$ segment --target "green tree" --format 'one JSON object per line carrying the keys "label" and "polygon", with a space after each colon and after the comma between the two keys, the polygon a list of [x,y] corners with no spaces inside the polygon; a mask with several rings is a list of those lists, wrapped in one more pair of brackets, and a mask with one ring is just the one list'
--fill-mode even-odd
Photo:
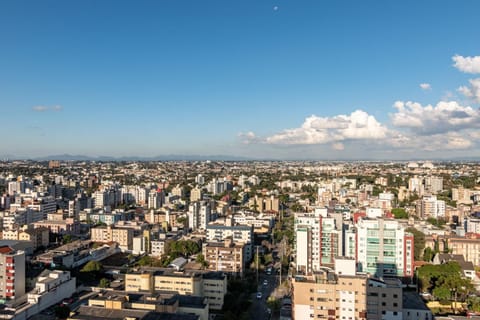
{"label": "green tree", "polygon": [[72,236],[67,234],[68,235],[64,235],[62,240],[63,242],[63,244],[67,244],[73,241],[73,240]]}
{"label": "green tree", "polygon": [[104,278],[103,277],[100,281],[98,286],[101,288],[106,288],[110,287],[110,281],[108,279]]}
{"label": "green tree", "polygon": [[391,210],[392,214],[394,215],[395,219],[408,219],[408,214],[404,208],[395,208]]}
{"label": "green tree", "polygon": [[208,266],[208,261],[206,261],[204,255],[202,254],[198,254],[196,260],[197,262],[201,264],[203,268],[209,267]]}
{"label": "green tree", "polygon": [[100,262],[94,261],[89,261],[81,270],[81,272],[92,272],[97,273],[103,271],[103,266]]}
{"label": "green tree", "polygon": [[427,262],[433,261],[432,260],[434,256],[434,253],[432,249],[430,247],[426,247],[423,254],[423,260]]}

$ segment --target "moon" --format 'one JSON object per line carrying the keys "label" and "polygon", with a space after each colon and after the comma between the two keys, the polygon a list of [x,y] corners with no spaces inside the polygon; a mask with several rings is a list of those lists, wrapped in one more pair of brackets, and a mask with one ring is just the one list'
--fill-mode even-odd
{"label": "moon", "polygon": [[273,9],[274,11],[278,11],[279,7],[278,6],[274,6]]}

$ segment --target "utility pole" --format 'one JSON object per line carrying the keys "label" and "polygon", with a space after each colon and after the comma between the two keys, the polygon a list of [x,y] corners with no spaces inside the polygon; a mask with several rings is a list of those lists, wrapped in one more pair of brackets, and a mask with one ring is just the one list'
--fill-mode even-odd
{"label": "utility pole", "polygon": [[259,283],[258,280],[258,267],[259,269],[258,262],[259,261],[258,250],[259,246],[257,244],[256,249],[256,276],[257,288]]}

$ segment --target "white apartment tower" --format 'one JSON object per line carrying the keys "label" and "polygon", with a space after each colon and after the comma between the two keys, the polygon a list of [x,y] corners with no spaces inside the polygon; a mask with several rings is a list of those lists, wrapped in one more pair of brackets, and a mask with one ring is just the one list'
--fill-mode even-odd
{"label": "white apartment tower", "polygon": [[359,272],[366,272],[377,277],[397,277],[395,276],[409,277],[413,276],[414,249],[413,236],[405,231],[405,227],[395,220],[391,219],[376,218],[376,219],[361,218],[357,224],[357,264]]}
{"label": "white apartment tower", "polygon": [[295,242],[296,254],[296,259],[297,272],[305,274],[320,270],[322,266],[333,266],[335,256],[342,255],[342,230],[337,227],[334,218],[327,215],[327,209],[321,209],[316,209],[314,213],[299,213],[295,215],[294,227],[296,243]]}

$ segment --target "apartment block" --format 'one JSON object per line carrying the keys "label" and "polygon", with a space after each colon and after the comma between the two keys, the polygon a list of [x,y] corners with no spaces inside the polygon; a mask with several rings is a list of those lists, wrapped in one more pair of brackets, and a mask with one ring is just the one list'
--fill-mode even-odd
{"label": "apartment block", "polygon": [[0,299],[13,300],[20,298],[25,295],[25,253],[22,251],[17,251],[8,246],[0,247]]}
{"label": "apartment block", "polygon": [[335,273],[332,269],[324,267],[306,276],[295,276],[292,281],[293,291],[293,319],[350,319],[367,320],[367,287],[368,279],[367,275],[355,275],[355,260],[346,261],[345,265],[349,265],[354,272],[339,272]]}
{"label": "apartment block", "polygon": [[133,246],[133,230],[129,228],[114,228],[110,227],[101,227],[91,228],[91,240],[95,242],[114,242],[118,243],[119,247],[124,250],[131,250]]}
{"label": "apartment block", "polygon": [[296,258],[297,272],[307,274],[313,271],[320,270],[322,266],[329,266],[333,265],[335,256],[342,255],[342,229],[338,230],[335,218],[328,216],[326,209],[318,209],[313,213],[301,213],[295,214],[294,228],[296,237]]}
{"label": "apartment block", "polygon": [[243,276],[245,267],[244,250],[244,244],[238,243],[232,243],[231,239],[227,239],[222,242],[209,242],[205,243],[202,249],[202,253],[205,259],[208,264],[207,269],[213,271],[221,271],[232,275]]}
{"label": "apartment block", "polygon": [[375,219],[361,218],[356,225],[357,231],[357,255],[358,271],[368,273],[373,276],[378,277],[412,277],[414,266],[414,239],[412,234],[405,232],[405,227],[395,220],[379,218]]}
{"label": "apartment block", "polygon": [[207,298],[212,309],[220,310],[223,306],[224,300],[224,296],[227,292],[227,276],[222,272],[207,272],[185,271],[173,271],[170,269],[157,270],[151,271],[143,271],[126,274],[125,281],[125,291],[130,292],[175,292],[181,295],[204,297]]}

